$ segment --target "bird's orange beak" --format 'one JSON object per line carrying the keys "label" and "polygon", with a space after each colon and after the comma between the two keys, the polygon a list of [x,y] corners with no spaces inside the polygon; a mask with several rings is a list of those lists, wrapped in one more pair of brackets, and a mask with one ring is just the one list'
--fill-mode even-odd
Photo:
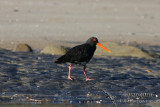
{"label": "bird's orange beak", "polygon": [[98,42],[97,45],[104,49],[105,50],[109,52],[111,52],[111,51]]}

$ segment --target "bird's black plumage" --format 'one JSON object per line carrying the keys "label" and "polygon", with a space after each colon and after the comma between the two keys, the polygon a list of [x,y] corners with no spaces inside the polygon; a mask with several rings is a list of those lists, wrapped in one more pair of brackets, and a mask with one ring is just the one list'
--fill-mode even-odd
{"label": "bird's black plumage", "polygon": [[99,43],[97,38],[96,37],[92,37],[88,39],[87,42],[81,45],[76,46],[70,49],[67,53],[56,60],[55,63],[59,63],[57,64],[61,63],[70,62],[71,64],[69,67],[68,79],[70,80],[74,80],[73,79],[71,76],[71,74],[72,64],[78,64],[83,65],[83,71],[86,77],[86,81],[93,80],[93,79],[88,78],[88,77],[85,70],[86,68],[86,63],[88,63],[93,56],[96,49],[96,45],[98,45],[104,49],[108,51],[109,51],[109,50]]}
{"label": "bird's black plumage", "polygon": [[85,43],[81,45],[76,46],[70,49],[67,53],[56,60],[55,63],[62,63],[69,62],[75,64],[80,64],[85,65],[83,64],[88,63],[93,56],[96,49],[96,43],[98,42],[97,38],[93,37],[91,38],[89,38],[86,43]]}

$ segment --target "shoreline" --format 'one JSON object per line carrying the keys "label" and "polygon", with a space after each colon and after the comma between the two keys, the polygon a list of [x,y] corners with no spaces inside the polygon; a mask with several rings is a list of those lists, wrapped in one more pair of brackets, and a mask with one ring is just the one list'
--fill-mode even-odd
{"label": "shoreline", "polygon": [[[12,50],[14,47],[15,46],[20,43],[26,43],[30,45],[33,49],[38,49],[38,50],[42,49],[47,46],[50,45],[61,45],[69,47],[72,47],[76,45],[82,44],[86,42],[86,40],[83,40],[83,41],[79,39],[78,41],[78,39],[74,41],[73,39],[73,41],[71,40],[69,41],[68,39],[67,41],[63,40],[58,40],[46,39],[41,38],[37,39],[20,39],[22,40],[18,39],[7,40],[5,39],[1,39],[0,44],[0,48],[9,49],[7,50]],[[132,40],[124,40],[108,39],[109,40],[102,39],[98,40],[101,42],[112,43],[112,42],[114,43],[118,43],[126,45],[133,44],[135,43],[139,45],[145,44],[151,46],[160,46],[160,42],[156,41],[158,42],[150,40],[149,41],[149,37],[148,40],[144,41],[138,40],[140,41]]]}

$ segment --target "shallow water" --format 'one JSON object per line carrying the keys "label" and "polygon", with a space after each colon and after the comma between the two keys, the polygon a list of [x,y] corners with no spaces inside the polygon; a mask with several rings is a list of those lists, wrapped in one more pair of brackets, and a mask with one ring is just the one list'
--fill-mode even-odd
{"label": "shallow water", "polygon": [[[92,107],[116,107],[114,105],[108,104],[99,104],[85,105],[80,105],[66,104],[48,104],[50,103],[42,104],[29,103],[31,104],[24,103],[26,104],[22,103],[11,103],[13,104],[7,103],[0,103],[1,106],[2,104],[2,107],[87,107],[85,106]],[[143,107],[145,106],[138,104],[140,105],[128,105],[126,106],[129,107]],[[119,107],[125,107],[126,105],[122,104],[120,105],[117,106]]]}
{"label": "shallow water", "polygon": [[50,104],[62,106],[64,105],[69,106],[93,106],[97,104],[102,107],[108,105],[109,107],[122,106],[142,106],[151,101],[154,101],[160,99],[160,71],[160,60],[156,58],[152,59],[139,58],[125,57],[110,57],[104,56],[100,58],[93,58],[87,66],[87,73],[90,78],[95,79],[92,81],[85,81],[85,77],[82,70],[82,67],[77,65],[73,66],[72,73],[72,77],[76,79],[73,81],[67,80],[68,68],[69,64],[62,64],[58,65],[54,63],[54,60],[60,56],[45,55],[37,53],[26,53],[6,51],[0,51],[0,101],[4,107],[8,107],[7,104],[9,103],[40,104],[44,103],[49,105]]}

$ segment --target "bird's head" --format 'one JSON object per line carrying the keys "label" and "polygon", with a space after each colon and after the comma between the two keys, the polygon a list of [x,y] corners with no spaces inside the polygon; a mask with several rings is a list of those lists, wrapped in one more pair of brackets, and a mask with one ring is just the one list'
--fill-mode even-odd
{"label": "bird's head", "polygon": [[109,52],[111,51],[98,42],[98,39],[96,37],[92,37],[88,39],[86,43],[92,46],[96,46],[97,45]]}
{"label": "bird's head", "polygon": [[97,42],[98,44],[98,39],[96,37],[92,37],[88,39],[86,43],[91,45],[92,46],[96,46]]}

